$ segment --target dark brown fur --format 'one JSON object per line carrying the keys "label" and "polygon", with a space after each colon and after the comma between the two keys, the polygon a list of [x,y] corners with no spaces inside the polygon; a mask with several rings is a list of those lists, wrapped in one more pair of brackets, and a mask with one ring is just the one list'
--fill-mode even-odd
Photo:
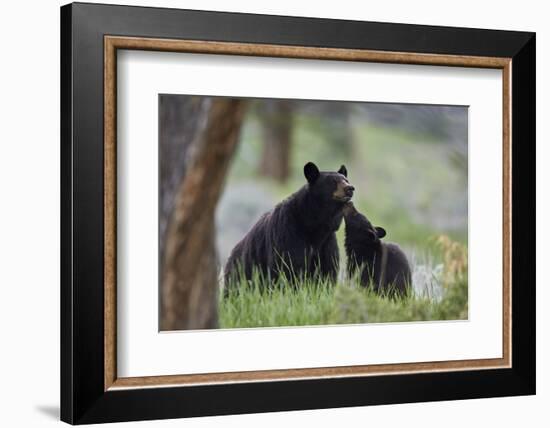
{"label": "dark brown fur", "polygon": [[316,166],[310,162],[304,166],[304,172],[307,182],[301,189],[280,203],[271,211],[263,215],[247,234],[233,249],[226,265],[224,274],[226,287],[230,285],[230,280],[243,274],[246,279],[251,279],[254,268],[266,277],[275,278],[282,273],[290,279],[304,275],[311,276],[318,274],[335,280],[338,272],[339,258],[335,233],[342,222],[344,205],[352,198],[354,188],[347,181],[347,171],[343,165],[338,172],[320,172]]}
{"label": "dark brown fur", "polygon": [[372,285],[375,291],[381,294],[392,296],[403,296],[410,292],[411,284],[411,270],[405,254],[397,244],[381,242],[381,238],[386,235],[386,231],[380,227],[374,227],[366,217],[357,211],[350,201],[344,209],[344,215],[346,226],[346,232],[345,245],[348,262],[347,269],[350,276],[355,275],[360,269],[361,277],[361,285],[366,286]]}

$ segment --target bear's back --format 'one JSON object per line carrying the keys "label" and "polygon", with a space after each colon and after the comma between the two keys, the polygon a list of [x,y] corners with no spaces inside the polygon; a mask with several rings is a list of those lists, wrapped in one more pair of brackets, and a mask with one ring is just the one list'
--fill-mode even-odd
{"label": "bear's back", "polygon": [[393,287],[397,293],[402,295],[408,292],[409,288],[412,286],[411,269],[407,258],[404,252],[398,244],[390,242],[385,242],[381,244],[384,246],[386,254],[385,275],[385,287],[389,288]]}

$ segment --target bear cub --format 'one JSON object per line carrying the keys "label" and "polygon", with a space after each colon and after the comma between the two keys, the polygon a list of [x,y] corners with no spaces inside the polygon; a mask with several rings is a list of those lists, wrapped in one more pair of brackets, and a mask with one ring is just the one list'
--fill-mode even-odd
{"label": "bear cub", "polygon": [[361,285],[366,286],[372,285],[375,292],[392,297],[404,296],[410,292],[411,286],[411,270],[406,256],[399,246],[393,243],[385,243],[380,240],[386,235],[386,231],[381,227],[374,227],[366,217],[357,211],[352,202],[348,202],[344,208],[345,230],[345,247],[348,261],[347,270],[350,277],[360,270]]}
{"label": "bear cub", "polygon": [[231,280],[242,275],[250,281],[256,268],[265,278],[275,279],[283,273],[288,279],[298,278],[304,275],[310,276],[319,275],[335,280],[338,274],[339,258],[337,242],[335,233],[342,222],[344,205],[353,197],[354,188],[348,181],[346,168],[342,165],[338,171],[323,172],[311,161],[304,166],[304,174],[307,182],[303,187],[263,215],[232,251],[225,267],[225,287],[231,286]]}

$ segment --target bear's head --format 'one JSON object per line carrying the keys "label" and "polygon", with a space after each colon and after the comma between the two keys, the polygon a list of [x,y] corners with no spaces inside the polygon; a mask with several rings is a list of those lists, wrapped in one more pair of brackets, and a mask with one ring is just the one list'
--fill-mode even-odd
{"label": "bear's head", "polygon": [[346,227],[346,239],[351,239],[363,245],[376,245],[380,243],[380,239],[386,236],[385,228],[373,226],[369,220],[355,208],[352,202],[347,202],[343,210]]}
{"label": "bear's head", "polygon": [[316,197],[316,199],[333,202],[339,204],[344,204],[351,201],[355,189],[348,180],[346,167],[343,164],[337,172],[321,172],[314,163],[308,162],[304,167],[304,175],[307,180],[309,192]]}

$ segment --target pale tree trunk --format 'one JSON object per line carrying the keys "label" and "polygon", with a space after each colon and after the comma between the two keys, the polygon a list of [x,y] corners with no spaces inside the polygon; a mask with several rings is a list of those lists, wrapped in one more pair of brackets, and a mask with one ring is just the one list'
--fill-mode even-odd
{"label": "pale tree trunk", "polygon": [[261,102],[258,113],[261,121],[262,129],[263,145],[261,159],[258,173],[263,176],[272,178],[280,182],[285,182],[288,178],[290,174],[290,160],[292,125],[292,106],[290,101],[286,100],[266,100]]}
{"label": "pale tree trunk", "polygon": [[217,307],[218,281],[218,270],[215,243],[215,231],[214,218],[216,205],[223,188],[224,179],[237,144],[243,116],[245,104],[242,100],[218,98],[199,99],[199,104],[190,109],[191,116],[181,118],[194,124],[186,132],[193,137],[185,156],[184,169],[180,182],[175,187],[173,198],[174,203],[166,225],[165,233],[161,233],[161,260],[162,276],[161,299],[162,303],[161,322],[161,330],[172,330],[214,328],[218,326]]}

